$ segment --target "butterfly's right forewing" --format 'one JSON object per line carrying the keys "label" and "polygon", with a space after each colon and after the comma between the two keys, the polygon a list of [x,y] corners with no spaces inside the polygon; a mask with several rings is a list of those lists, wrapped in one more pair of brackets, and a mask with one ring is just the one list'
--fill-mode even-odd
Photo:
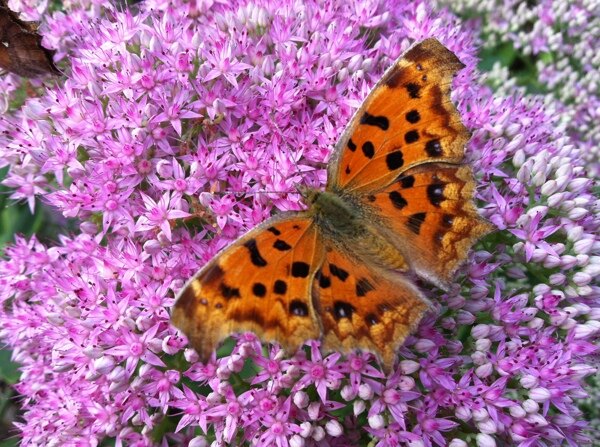
{"label": "butterfly's right forewing", "polygon": [[329,166],[328,190],[338,191],[342,190],[367,193],[385,186],[405,170],[422,163],[433,162],[458,163],[464,158],[464,146],[470,137],[450,99],[450,89],[453,76],[463,65],[454,54],[435,39],[429,38],[415,45],[405,52],[386,72],[370,93],[347,127],[338,144]]}

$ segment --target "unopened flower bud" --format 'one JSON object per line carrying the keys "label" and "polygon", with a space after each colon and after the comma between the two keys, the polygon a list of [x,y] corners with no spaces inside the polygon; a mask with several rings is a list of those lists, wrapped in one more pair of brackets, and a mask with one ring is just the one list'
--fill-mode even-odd
{"label": "unopened flower bud", "polygon": [[312,437],[315,441],[320,442],[325,437],[326,433],[323,427],[319,426],[315,426],[313,430]]}
{"label": "unopened flower bud", "polygon": [[339,437],[343,432],[343,428],[339,422],[337,420],[331,419],[326,423],[325,427],[326,433],[333,437]]}
{"label": "unopened flower bud", "polygon": [[498,428],[495,422],[491,418],[487,418],[486,420],[481,421],[476,424],[479,430],[483,433],[489,434],[493,434],[497,433],[498,429]]}
{"label": "unopened flower bud", "polygon": [[358,399],[354,401],[353,406],[353,412],[355,416],[356,416],[360,415],[364,410],[365,412],[366,406],[365,401],[361,400],[362,399]]}
{"label": "unopened flower bud", "polygon": [[196,436],[188,443],[188,447],[208,447],[209,444],[203,436]]}
{"label": "unopened flower bud", "polygon": [[371,400],[374,394],[373,389],[368,384],[364,383],[359,386],[359,389],[358,394],[360,398],[366,401],[367,401]]}
{"label": "unopened flower bud", "polygon": [[477,447],[496,447],[496,443],[494,438],[491,435],[483,433],[479,433],[478,435],[477,433],[476,439]]}
{"label": "unopened flower bud", "polygon": [[548,400],[551,396],[550,392],[547,388],[541,387],[537,387],[530,390],[529,395],[530,399],[536,402],[544,402]]}
{"label": "unopened flower bud", "polygon": [[421,365],[417,362],[412,360],[402,360],[399,365],[402,372],[402,373],[406,375],[411,374],[419,370],[420,366]]}
{"label": "unopened flower bud", "polygon": [[310,400],[309,396],[303,391],[299,391],[294,394],[293,399],[294,404],[299,408],[305,408],[308,404]]}
{"label": "unopened flower bud", "polygon": [[466,406],[460,406],[456,409],[455,413],[456,417],[464,421],[469,421],[472,417],[472,411]]}
{"label": "unopened flower bud", "polygon": [[292,447],[304,447],[305,443],[305,439],[300,436],[301,435],[295,434],[290,438],[289,442],[289,446]]}
{"label": "unopened flower bud", "polygon": [[316,421],[319,417],[321,406],[319,402],[313,402],[311,403],[310,403],[307,410],[309,418],[314,421]]}
{"label": "unopened flower bud", "polygon": [[514,405],[509,408],[509,411],[512,417],[516,419],[522,418],[526,416],[527,412],[524,410],[522,406],[518,405]]}
{"label": "unopened flower bud", "polygon": [[529,389],[535,387],[539,382],[537,378],[535,376],[527,374],[524,374],[520,379],[520,383],[524,388]]}
{"label": "unopened flower bud", "polygon": [[380,429],[384,427],[385,426],[385,422],[384,417],[378,414],[376,414],[371,416],[368,419],[369,426],[373,429]]}

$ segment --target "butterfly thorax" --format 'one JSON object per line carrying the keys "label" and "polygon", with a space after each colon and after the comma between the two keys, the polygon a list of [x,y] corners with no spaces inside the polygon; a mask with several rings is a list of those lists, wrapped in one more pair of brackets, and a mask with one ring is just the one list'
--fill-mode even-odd
{"label": "butterfly thorax", "polygon": [[360,259],[368,259],[372,263],[390,268],[404,270],[408,268],[404,257],[393,244],[380,234],[376,227],[368,217],[368,211],[357,202],[353,201],[351,197],[341,195],[336,192],[307,189],[300,190],[309,208],[308,212],[312,215],[314,223],[319,226],[321,232],[329,242],[335,244],[338,249],[353,253],[354,257]]}
{"label": "butterfly thorax", "polygon": [[313,215],[315,222],[321,226],[331,224],[337,233],[352,234],[360,231],[361,223],[359,222],[357,210],[350,204],[344,200],[337,194],[332,192],[310,189],[306,189],[301,191],[309,208],[309,212]]}

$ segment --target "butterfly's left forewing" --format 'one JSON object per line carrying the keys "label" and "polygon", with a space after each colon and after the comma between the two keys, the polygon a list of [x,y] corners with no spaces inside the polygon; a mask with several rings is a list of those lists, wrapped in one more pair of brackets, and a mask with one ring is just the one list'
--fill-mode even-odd
{"label": "butterfly's left forewing", "polygon": [[321,326],[312,304],[311,295],[311,282],[323,258],[323,249],[319,234],[310,217],[304,213],[290,213],[271,219],[248,233],[221,252],[187,283],[179,294],[172,315],[173,324],[184,332],[202,359],[206,360],[223,339],[235,332],[253,331],[264,340],[279,342],[289,353],[293,353],[306,340],[320,338]]}

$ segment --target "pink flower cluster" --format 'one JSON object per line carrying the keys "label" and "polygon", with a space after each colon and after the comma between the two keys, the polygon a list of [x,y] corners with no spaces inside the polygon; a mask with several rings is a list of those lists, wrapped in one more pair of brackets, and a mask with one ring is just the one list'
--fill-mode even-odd
{"label": "pink flower cluster", "polygon": [[585,1],[575,0],[546,0],[531,2],[515,0],[439,0],[457,13],[471,18],[475,10],[482,25],[480,32],[482,46],[491,49],[511,45],[533,66],[535,84],[533,89],[528,86],[519,86],[518,80],[508,74],[510,67],[504,67],[498,62],[487,78],[503,91],[527,89],[537,93],[548,111],[556,115],[557,123],[582,150],[582,156],[595,176],[600,175],[600,127],[597,123],[600,119],[600,90],[597,85],[600,71],[600,60],[593,55],[598,39],[598,28],[600,24],[600,3],[596,0]]}
{"label": "pink flower cluster", "polygon": [[[96,446],[112,440],[118,446],[214,445],[299,446],[322,445],[498,446],[585,445],[588,441],[585,419],[576,403],[587,396],[583,381],[596,371],[592,359],[600,331],[600,212],[578,143],[560,130],[542,102],[520,94],[498,95],[478,82],[474,44],[476,24],[463,25],[450,12],[435,12],[427,1],[154,1],[121,11],[103,2],[71,3],[66,12],[44,15],[45,43],[58,49],[66,77],[29,84],[30,97],[17,106],[21,80],[9,74],[0,79],[0,165],[10,168],[4,183],[14,189],[10,197],[35,203],[35,199],[80,222],[80,233],[60,236],[54,245],[18,237],[0,262],[0,335],[23,368],[17,389],[22,396],[23,418],[16,423],[24,445]],[[324,185],[326,161],[346,122],[386,67],[411,43],[435,35],[467,65],[454,82],[454,98],[473,136],[466,150],[480,181],[481,212],[499,228],[479,244],[451,292],[445,294],[430,286],[426,291],[437,305],[401,349],[399,366],[386,378],[368,353],[322,355],[315,341],[290,358],[276,346],[265,346],[252,334],[240,334],[203,365],[168,319],[174,297],[184,281],[226,244],[277,210],[299,209],[294,184]]]}

